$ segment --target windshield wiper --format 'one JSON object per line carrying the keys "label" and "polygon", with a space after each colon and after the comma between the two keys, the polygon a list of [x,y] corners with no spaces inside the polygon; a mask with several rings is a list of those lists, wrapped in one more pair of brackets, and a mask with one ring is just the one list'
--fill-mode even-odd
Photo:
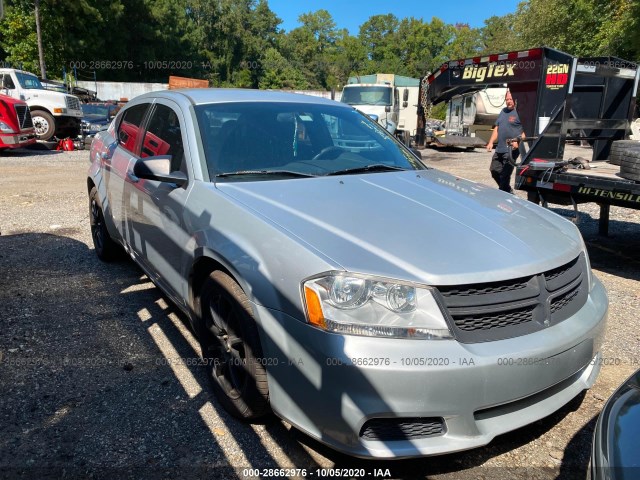
{"label": "windshield wiper", "polygon": [[299,172],[284,170],[242,170],[240,171],[220,173],[214,176],[217,178],[250,175],[275,175],[293,177],[297,178],[300,177],[315,177],[315,175]]}
{"label": "windshield wiper", "polygon": [[408,170],[406,168],[382,164],[374,164],[370,165],[351,168],[328,173],[327,176],[364,173],[371,172],[398,171]]}

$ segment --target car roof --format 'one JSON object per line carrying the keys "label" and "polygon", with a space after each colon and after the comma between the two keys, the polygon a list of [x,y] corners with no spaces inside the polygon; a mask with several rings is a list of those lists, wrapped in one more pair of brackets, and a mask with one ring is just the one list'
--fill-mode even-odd
{"label": "car roof", "polygon": [[295,103],[341,106],[351,108],[345,104],[320,97],[295,93],[265,90],[243,89],[209,88],[204,89],[182,89],[153,92],[136,97],[137,100],[147,96],[168,98],[185,97],[194,105],[218,103],[243,102],[272,102]]}

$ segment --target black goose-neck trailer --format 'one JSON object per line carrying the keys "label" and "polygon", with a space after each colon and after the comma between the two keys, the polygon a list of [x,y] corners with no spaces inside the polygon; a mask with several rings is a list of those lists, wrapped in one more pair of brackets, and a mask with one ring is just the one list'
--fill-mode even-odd
{"label": "black goose-neck trailer", "polygon": [[[551,48],[542,47],[533,49],[445,62],[439,69],[421,79],[417,144],[424,145],[424,125],[430,106],[450,99],[455,96],[496,86],[508,86],[516,103],[529,146],[522,154],[522,160],[516,171],[516,188],[527,191],[530,201],[573,206],[577,209],[578,203],[595,202],[601,206],[600,233],[607,234],[610,205],[640,209],[640,142],[627,141],[635,108],[640,72],[638,64],[613,57],[599,57],[579,58]],[[564,158],[566,141],[588,143],[593,147],[590,161]]]}

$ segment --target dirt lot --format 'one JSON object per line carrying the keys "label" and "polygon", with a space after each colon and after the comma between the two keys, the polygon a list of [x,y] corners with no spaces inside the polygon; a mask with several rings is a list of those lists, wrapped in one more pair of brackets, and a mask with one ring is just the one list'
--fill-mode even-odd
{"label": "dirt lot", "polygon": [[[90,239],[86,185],[88,152],[33,152],[5,153],[0,159],[0,463],[0,478],[245,478],[245,468],[307,468],[307,477],[318,476],[317,468],[362,468],[371,479],[378,468],[390,478],[478,479],[494,478],[585,479],[595,419],[609,394],[640,365],[640,211],[612,208],[609,239],[596,236],[598,210],[593,204],[581,207],[579,226],[588,243],[593,268],[609,292],[611,304],[604,354],[605,364],[594,388],[550,417],[512,433],[498,437],[487,447],[445,456],[406,461],[378,462],[352,459],[325,448],[274,417],[258,425],[244,425],[225,414],[210,393],[202,367],[170,364],[166,358],[196,358],[199,350],[184,320],[131,261],[105,265],[94,256]],[[423,152],[430,165],[490,185],[488,152],[427,151]],[[565,208],[555,211],[569,216]]]}

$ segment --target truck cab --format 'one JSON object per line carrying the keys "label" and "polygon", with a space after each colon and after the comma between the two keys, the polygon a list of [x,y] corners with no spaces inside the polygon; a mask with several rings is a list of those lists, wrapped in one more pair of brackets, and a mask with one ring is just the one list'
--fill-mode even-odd
{"label": "truck cab", "polygon": [[416,132],[416,115],[418,100],[419,80],[392,74],[375,74],[356,77],[350,77],[342,92],[341,102],[349,104],[373,119],[389,132],[404,140],[406,144]]}
{"label": "truck cab", "polygon": [[397,99],[398,93],[389,83],[384,84],[355,84],[345,85],[342,93],[341,102],[351,105],[377,122],[391,133],[395,133],[396,127],[398,123],[398,118],[399,108]]}
{"label": "truck cab", "polygon": [[0,150],[20,148],[30,145],[36,142],[36,137],[28,105],[23,101],[19,100],[0,94]]}
{"label": "truck cab", "polygon": [[80,101],[77,97],[62,92],[46,90],[39,79],[34,74],[20,70],[8,68],[0,68],[0,93],[16,99],[25,101],[29,106],[37,137],[41,140],[49,140],[55,136],[59,138],[76,137],[80,134],[80,120],[83,116]]}

